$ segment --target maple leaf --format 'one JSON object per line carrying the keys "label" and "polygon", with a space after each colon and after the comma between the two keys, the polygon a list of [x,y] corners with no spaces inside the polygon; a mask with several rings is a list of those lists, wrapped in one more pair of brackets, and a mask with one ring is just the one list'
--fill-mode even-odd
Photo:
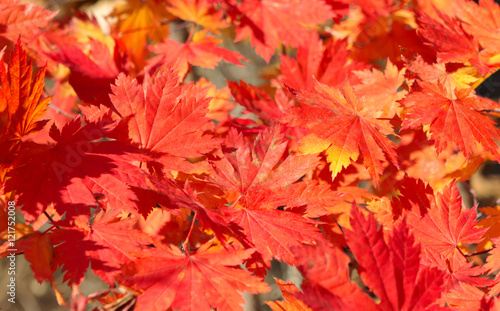
{"label": "maple leaf", "polygon": [[377,120],[375,115],[366,106],[366,100],[362,98],[358,99],[349,84],[345,85],[342,90],[328,86],[317,81],[313,91],[300,91],[292,90],[296,98],[303,104],[299,107],[294,108],[289,115],[284,118],[292,126],[300,126],[308,129],[310,133],[301,140],[299,149],[302,154],[315,154],[326,150],[327,160],[330,164],[330,169],[332,173],[332,178],[336,177],[341,170],[357,160],[360,154],[364,157],[362,161],[377,185],[379,181],[379,176],[383,171],[382,162],[385,158],[384,153],[388,156],[391,162],[397,167],[398,165],[392,142],[385,136],[393,133],[392,127],[385,121]]}
{"label": "maple leaf", "polygon": [[403,290],[404,294],[404,299],[401,298],[401,290],[398,297],[399,305],[403,308],[410,310],[425,310],[434,303],[441,295],[444,289],[444,273],[436,269],[428,268],[424,268],[420,261],[420,245],[416,244],[415,238],[410,232],[408,226],[403,222],[394,230],[388,245],[389,249],[392,250],[391,257],[394,267],[396,281],[398,288]]}
{"label": "maple leaf", "polygon": [[99,106],[101,104],[108,107],[112,107],[109,97],[111,90],[110,86],[122,69],[118,60],[118,45],[116,46],[113,57],[107,45],[95,40],[90,40],[90,56],[85,55],[79,46],[73,45],[65,46],[58,46],[59,52],[51,54],[52,59],[65,65],[70,68],[69,82],[80,98],[85,102]]}
{"label": "maple leaf", "polygon": [[149,47],[150,51],[159,55],[151,58],[148,62],[148,67],[156,68],[161,65],[167,65],[171,67],[176,68],[180,76],[184,77],[188,71],[189,65],[198,66],[205,68],[215,68],[221,60],[238,65],[242,65],[240,61],[246,60],[242,55],[237,52],[232,51],[216,46],[223,42],[207,34],[208,30],[205,29],[196,33],[187,39],[187,43],[180,43],[169,38],[165,38],[162,43]]}
{"label": "maple leaf", "polygon": [[302,206],[306,206],[306,210],[305,217],[314,218],[333,213],[336,209],[343,194],[339,192],[331,190],[330,184],[320,184],[316,181],[308,181],[306,182],[297,182],[287,187],[286,190],[279,194],[270,202],[266,202],[266,204],[277,206],[284,206],[288,209],[293,209]]}
{"label": "maple leaf", "polygon": [[318,229],[313,226],[315,222],[307,219],[296,213],[277,210],[263,210],[252,208],[244,209],[233,209],[226,212],[229,217],[230,221],[240,226],[248,239],[255,247],[262,257],[262,260],[266,263],[273,258],[293,264],[295,259],[291,248],[300,246],[304,243],[313,244],[317,241],[323,240],[322,236]]}
{"label": "maple leaf", "polygon": [[[88,255],[88,251],[94,251],[105,248],[102,246],[98,246],[94,241],[86,240],[84,231],[67,226],[66,228],[55,229],[49,234],[49,238],[52,245],[56,245],[54,248],[54,265],[61,267],[64,273],[63,282],[68,281],[68,285],[79,284],[83,281],[85,272],[87,271],[90,265],[98,270],[103,270],[107,272],[112,272],[116,270],[116,268],[110,267],[100,260],[92,258]],[[78,244],[78,248],[74,246]]]}
{"label": "maple leaf", "polygon": [[500,62],[500,48],[498,41],[500,38],[500,33],[497,26],[500,22],[498,15],[500,12],[500,7],[495,1],[489,0],[482,0],[477,3],[466,1],[458,1],[455,9],[454,10],[456,15],[463,23],[463,27],[468,33],[473,34],[481,46],[480,57],[483,57],[488,65],[492,67],[497,67]]}
{"label": "maple leaf", "polygon": [[145,251],[141,253],[142,258],[135,263],[125,265],[123,269],[123,283],[130,285],[134,285],[136,289],[144,289],[137,302],[137,309],[158,311],[171,308],[178,310],[208,310],[212,308],[219,310],[242,310],[243,298],[240,293],[245,292],[256,294],[270,291],[268,285],[246,271],[232,267],[239,265],[253,253],[255,249],[239,250],[225,250],[210,243],[205,243],[193,254],[185,253],[175,246],[156,245],[155,251]]}
{"label": "maple leaf", "polygon": [[431,201],[431,206],[426,214],[422,217],[420,212],[413,211],[405,214],[409,226],[413,228],[413,232],[420,243],[426,248],[431,248],[445,258],[450,259],[456,256],[463,259],[462,251],[458,250],[459,244],[472,244],[481,242],[483,234],[486,232],[487,228],[476,228],[478,222],[475,219],[477,215],[475,207],[467,210],[462,210],[462,200],[455,181],[448,185],[439,193],[435,196],[435,200]]}
{"label": "maple leaf", "polygon": [[251,43],[255,48],[256,52],[264,58],[268,62],[274,53],[274,49],[278,47],[280,43],[294,47],[307,44],[308,30],[304,25],[315,25],[323,22],[333,17],[333,13],[330,7],[322,0],[300,0],[296,1],[266,0],[262,1],[248,0],[237,3],[235,0],[225,0],[226,5],[229,7],[228,12],[236,26],[237,35],[235,40],[239,41],[249,37]]}
{"label": "maple leaf", "polygon": [[419,35],[433,47],[437,50],[437,55],[440,61],[472,64],[483,76],[491,70],[481,57],[479,53],[480,47],[476,38],[472,35],[464,31],[462,24],[458,21],[439,11],[435,11],[439,20],[433,18],[423,12],[419,11],[417,15],[418,19],[417,21],[420,27],[418,30]]}
{"label": "maple leaf", "polygon": [[123,42],[138,72],[144,66],[146,57],[148,53],[146,45],[148,39],[156,41],[160,41],[168,36],[169,25],[165,22],[172,18],[167,11],[165,5],[160,1],[150,1],[133,0],[129,1],[124,1],[116,5],[115,9],[111,15],[118,18],[115,27],[116,31],[123,37]]}
{"label": "maple leaf", "polygon": [[274,100],[264,91],[252,85],[248,84],[241,80],[239,84],[233,81],[228,81],[228,86],[235,101],[246,108],[250,112],[256,114],[261,120],[267,124],[275,124],[278,120],[282,118],[286,110],[290,108],[293,104],[285,100],[281,100],[279,89],[276,93]]}
{"label": "maple leaf", "polygon": [[308,246],[294,249],[294,253],[296,257],[297,267],[304,277],[304,280],[301,287],[303,293],[297,292],[294,296],[306,303],[313,310],[325,310],[334,308],[340,310],[356,309],[369,310],[379,310],[374,301],[365,294],[362,291],[356,284],[350,281],[348,266],[350,259],[342,250],[336,247],[333,248],[324,244],[319,244],[315,246]]}
{"label": "maple leaf", "polygon": [[500,131],[492,120],[479,112],[485,109],[492,109],[498,105],[486,99],[476,96],[474,90],[470,88],[466,89],[455,88],[446,90],[439,82],[435,84],[421,81],[417,84],[423,89],[418,92],[411,92],[403,102],[408,109],[408,113],[404,117],[402,129],[415,128],[422,126],[429,126],[430,138],[435,141],[434,145],[439,153],[446,149],[448,144],[462,151],[467,158],[475,152],[477,144],[481,145],[498,159],[500,159],[497,146],[494,140],[500,140]]}
{"label": "maple leaf", "polygon": [[229,24],[224,20],[223,11],[221,10],[217,10],[213,5],[210,0],[171,0],[169,3],[170,7],[167,8],[167,11],[179,18],[186,21],[190,21],[202,26],[211,32],[216,33],[221,29],[229,27]]}
{"label": "maple leaf", "polygon": [[350,52],[348,48],[348,42],[345,40],[329,40],[324,47],[322,42],[316,30],[311,30],[308,35],[306,43],[298,47],[296,59],[290,57],[285,55],[280,55],[281,62],[280,67],[281,74],[283,75],[283,82],[288,86],[295,89],[314,89],[315,79],[320,82],[332,86],[337,86],[344,82],[346,78],[352,76],[353,72],[366,68],[366,65],[350,59]]}
{"label": "maple leaf", "polygon": [[230,221],[241,227],[250,242],[254,244],[263,261],[267,262],[274,257],[281,259],[289,263],[293,263],[293,255],[289,249],[293,246],[298,246],[302,243],[313,243],[322,237],[318,230],[313,226],[315,222],[290,211],[284,211],[276,210],[276,205],[282,203],[287,204],[287,200],[279,200],[276,204],[275,198],[279,196],[279,192],[299,179],[316,165],[318,158],[314,155],[301,156],[289,155],[283,162],[279,163],[287,147],[287,143],[284,139],[282,128],[277,126],[260,134],[252,145],[246,143],[243,136],[233,129],[229,131],[224,148],[232,152],[225,152],[219,161],[211,161],[213,169],[210,179],[224,189],[235,192],[238,198],[231,203],[231,207],[224,210]]}
{"label": "maple leaf", "polygon": [[79,214],[90,214],[90,207],[96,207],[95,193],[105,194],[110,206],[124,208],[130,212],[136,213],[133,201],[137,198],[128,186],[147,187],[144,173],[137,167],[131,164],[133,157],[127,156],[126,152],[132,151],[119,143],[110,141],[94,142],[105,136],[115,124],[101,124],[91,123],[83,127],[80,126],[80,119],[76,118],[65,126],[60,133],[54,125],[51,129],[50,136],[56,143],[47,144],[25,143],[21,153],[16,160],[15,167],[9,173],[10,179],[5,183],[6,191],[16,191],[19,195],[18,204],[23,206],[22,210],[27,221],[32,221],[53,202],[57,211],[61,216],[66,212],[66,217],[71,218]]}
{"label": "maple leaf", "polygon": [[[0,69],[1,86],[0,93],[0,157],[3,166],[12,161],[13,152],[18,151],[14,149],[24,136],[25,136],[40,130],[45,126],[48,120],[40,121],[38,120],[43,114],[47,108],[51,98],[42,98],[44,83],[44,79],[46,67],[42,68],[32,80],[32,72],[33,68],[30,59],[22,48],[20,40],[18,40],[11,58],[7,69],[2,65]],[[3,57],[0,62],[3,64]]]}
{"label": "maple leaf", "polygon": [[286,282],[276,278],[273,278],[281,291],[282,295],[283,295],[284,301],[269,301],[265,303],[270,306],[273,311],[311,311],[311,309],[303,302],[295,297],[294,298],[294,294],[300,293],[300,290],[290,281]]}
{"label": "maple leaf", "polygon": [[375,69],[371,71],[366,70],[362,71],[355,71],[354,74],[361,80],[361,84],[356,85],[353,87],[358,97],[365,96],[367,103],[366,105],[375,112],[381,111],[383,112],[380,117],[392,118],[396,115],[400,116],[402,108],[398,102],[399,100],[403,99],[408,92],[405,90],[398,91],[405,79],[404,76],[406,69],[399,70],[388,58],[384,73]]}
{"label": "maple leaf", "polygon": [[486,287],[494,285],[497,281],[488,278],[487,276],[488,268],[484,266],[474,266],[474,263],[469,261],[462,256],[446,257],[439,253],[431,247],[425,247],[424,252],[425,256],[423,261],[425,265],[438,268],[442,271],[445,272],[444,283],[448,292],[452,290],[456,290],[461,291],[468,288],[468,286],[481,287]]}
{"label": "maple leaf", "polygon": [[[94,218],[92,224],[88,225],[84,222],[81,226],[82,231],[86,233],[86,240],[95,242],[96,247],[104,247],[93,250],[89,250],[86,255],[96,260],[102,261],[107,269],[99,269],[99,267],[93,267],[93,272],[101,278],[101,279],[109,284],[114,284],[114,276],[119,272],[122,265],[135,260],[136,258],[135,252],[139,251],[141,246],[154,244],[152,237],[132,228],[138,220],[132,219],[119,219],[117,217],[121,210],[109,211],[104,214],[101,212]],[[112,268],[116,272],[109,272]]]}
{"label": "maple leaf", "polygon": [[[283,127],[276,126],[259,134],[253,144],[246,143],[242,134],[233,129],[229,131],[224,145],[227,152],[224,153],[219,161],[211,161],[214,170],[214,174],[210,176],[211,180],[226,189],[238,192],[242,198],[239,200],[245,200],[245,195],[250,194],[257,194],[261,191],[266,190],[280,190],[293,183],[316,166],[319,158],[314,155],[299,156],[295,155],[289,155],[282,163],[278,164],[284,154],[287,147],[287,143],[284,139]],[[253,200],[249,200],[243,204],[251,203]]]}
{"label": "maple leaf", "polygon": [[43,9],[45,8],[34,3],[19,4],[20,0],[4,0],[0,5],[0,36],[8,39],[13,42],[20,38],[29,46],[36,47],[36,42],[38,41],[38,37],[44,33],[42,29],[48,26],[52,19],[56,16],[58,12],[53,12]]}
{"label": "maple leaf", "polygon": [[432,303],[439,299],[443,290],[444,274],[436,269],[423,268],[420,263],[420,246],[415,243],[415,239],[404,222],[394,229],[387,244],[384,239],[383,228],[378,228],[373,215],[369,214],[368,218],[364,217],[357,207],[353,206],[353,210],[351,214],[351,225],[353,229],[345,232],[347,242],[359,264],[358,270],[365,284],[381,299],[380,306],[382,310],[424,310]]}
{"label": "maple leaf", "polygon": [[171,69],[162,69],[150,80],[146,80],[141,86],[136,79],[132,79],[121,73],[112,87],[113,93],[110,97],[115,109],[118,114],[111,117],[115,120],[122,120],[122,124],[114,134],[114,137],[121,141],[131,144],[142,149],[144,153],[159,157],[166,169],[179,170],[188,164],[182,159],[199,157],[215,148],[220,142],[208,132],[215,126],[207,116],[210,98],[205,98],[205,92],[182,94],[183,89],[178,83],[178,78]]}
{"label": "maple leaf", "polygon": [[[81,215],[75,218],[74,224],[65,220],[53,222],[58,227],[48,234],[50,241],[54,247],[54,264],[62,267],[65,272],[64,282],[69,280],[69,284],[78,284],[83,280],[84,274],[90,266],[95,274],[109,284],[114,284],[116,275],[120,273],[122,265],[137,260],[137,253],[146,245],[151,245],[155,242],[149,235],[132,228],[137,220],[129,218],[121,219],[117,217],[123,211],[119,210],[109,211],[104,214],[102,210],[92,220],[87,216]],[[74,252],[68,251],[75,245],[79,245],[78,251]]]}
{"label": "maple leaf", "polygon": [[27,261],[30,262],[30,266],[36,280],[40,283],[44,281],[54,281],[53,273],[57,267],[53,262],[54,252],[53,247],[47,234],[43,234],[39,231],[35,231],[15,241],[17,253],[23,253]]}
{"label": "maple leaf", "polygon": [[[398,289],[396,286],[396,280],[394,266],[386,264],[391,260],[389,249],[383,238],[383,228],[378,228],[374,219],[371,215],[366,220],[357,207],[353,207],[351,215],[351,226],[354,231],[346,231],[346,241],[356,257],[360,267],[358,270],[365,283],[381,300],[381,307],[385,310],[397,310],[400,303],[398,300]],[[410,258],[413,263],[416,259]]]}
{"label": "maple leaf", "polygon": [[453,72],[448,72],[446,66],[446,62],[441,62],[430,64],[424,61],[422,57],[417,56],[417,58],[406,65],[407,70],[417,75],[420,79],[420,80],[437,84],[439,82],[445,89],[462,88],[468,88],[472,87],[481,81],[480,78],[480,74],[473,67],[462,67]]}

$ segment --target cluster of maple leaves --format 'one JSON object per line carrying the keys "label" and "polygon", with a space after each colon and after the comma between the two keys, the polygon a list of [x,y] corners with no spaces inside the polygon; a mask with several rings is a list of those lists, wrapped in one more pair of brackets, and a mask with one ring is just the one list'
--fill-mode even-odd
{"label": "cluster of maple leaves", "polygon": [[[285,300],[267,302],[273,310],[493,310],[499,309],[500,278],[495,272],[500,269],[500,208],[465,209],[456,182],[465,181],[487,160],[499,160],[500,131],[493,120],[500,109],[497,102],[477,96],[474,89],[500,67],[500,7],[492,0],[401,1],[363,0],[132,0],[117,4],[106,23],[110,30],[104,34],[96,19],[79,12],[63,19],[41,6],[9,0],[0,2],[1,87],[0,92],[0,229],[4,241],[0,256],[7,256],[7,201],[15,201],[25,221],[16,223],[16,249],[30,262],[35,279],[52,283],[60,303],[81,311],[92,298],[111,305],[127,297],[136,310],[241,310],[244,303],[241,293],[265,293],[271,289],[263,280],[273,258],[297,266],[304,278],[302,285],[276,280]],[[203,78],[187,83],[194,67],[215,68],[222,60],[244,67],[248,59],[222,46],[223,40],[246,41],[269,65],[262,87],[231,81],[222,89]],[[110,290],[86,297],[77,288],[89,268],[110,286]],[[53,274],[60,267],[75,293],[68,302],[58,293]],[[186,29],[189,35],[183,43],[168,38],[171,28]],[[235,105],[244,107],[242,114],[235,113]]]}

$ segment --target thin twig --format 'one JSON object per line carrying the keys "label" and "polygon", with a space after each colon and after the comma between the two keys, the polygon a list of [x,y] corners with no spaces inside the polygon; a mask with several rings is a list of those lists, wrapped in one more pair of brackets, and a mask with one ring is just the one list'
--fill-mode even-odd
{"label": "thin twig", "polygon": [[[49,214],[45,211],[43,212],[44,214],[48,219],[51,223],[55,222]],[[56,225],[55,227],[59,229],[61,229],[60,227]]]}
{"label": "thin twig", "polygon": [[494,248],[490,248],[492,249],[484,250],[479,252],[468,254],[463,255],[466,257],[470,257],[480,255],[485,254],[492,250]]}

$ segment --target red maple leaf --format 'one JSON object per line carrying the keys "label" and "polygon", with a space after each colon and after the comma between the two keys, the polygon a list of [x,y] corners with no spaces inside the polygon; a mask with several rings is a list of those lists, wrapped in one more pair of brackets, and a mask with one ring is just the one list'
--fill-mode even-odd
{"label": "red maple leaf", "polygon": [[53,246],[49,238],[49,234],[44,234],[38,231],[35,231],[23,237],[15,242],[15,248],[18,254],[22,253],[30,264],[30,266],[34,276],[38,282],[49,281],[54,281],[53,273],[57,268],[53,261],[54,257],[54,253]]}
{"label": "red maple leaf", "polygon": [[55,126],[51,127],[50,136],[56,143],[46,144],[39,144],[26,142],[16,160],[15,166],[9,173],[10,178],[5,185],[6,191],[16,191],[19,195],[18,204],[23,206],[22,210],[27,220],[32,221],[52,203],[61,216],[66,212],[67,219],[80,214],[89,214],[91,206],[95,208],[96,202],[94,195],[105,194],[110,207],[124,208],[130,212],[136,212],[133,201],[138,199],[128,185],[147,188],[145,176],[142,170],[130,163],[135,158],[127,155],[126,151],[134,151],[119,143],[110,141],[95,142],[106,135],[115,124],[99,124],[93,123],[81,127],[79,118],[75,118],[60,131]]}
{"label": "red maple leaf", "polygon": [[206,98],[206,93],[182,94],[183,88],[179,85],[177,76],[171,69],[162,69],[151,79],[146,79],[141,86],[137,80],[127,77],[123,74],[119,75],[112,89],[111,101],[116,112],[110,118],[114,120],[122,120],[112,137],[139,148],[146,154],[159,159],[166,169],[178,170],[189,164],[184,159],[199,157],[215,148],[220,141],[214,138],[210,132],[214,125],[207,116],[210,98]]}
{"label": "red maple leaf", "polygon": [[285,55],[280,55],[281,62],[280,69],[283,76],[283,82],[289,87],[296,89],[314,89],[315,80],[330,86],[339,86],[357,70],[365,69],[366,65],[350,59],[350,50],[347,48],[348,44],[346,40],[329,40],[323,47],[323,40],[320,39],[317,31],[313,30],[308,33],[307,41],[298,47],[296,59],[290,57]]}
{"label": "red maple leaf", "polygon": [[469,286],[480,287],[486,287],[494,285],[497,281],[487,277],[488,268],[484,266],[474,266],[474,262],[469,262],[468,259],[462,256],[455,256],[446,258],[431,247],[425,247],[424,252],[425,256],[423,261],[425,266],[436,267],[444,273],[444,283],[447,292],[454,290],[461,291],[467,291]]}
{"label": "red maple leaf", "polygon": [[228,190],[235,191],[239,193],[241,197],[238,201],[241,203],[251,205],[252,200],[244,201],[246,196],[250,194],[256,194],[260,191],[265,190],[280,190],[293,183],[316,166],[319,159],[316,155],[301,156],[293,155],[289,155],[283,162],[279,163],[283,156],[287,147],[287,143],[284,139],[283,129],[279,126],[276,126],[259,134],[252,144],[246,142],[242,134],[233,129],[228,132],[224,146],[227,151],[221,156],[220,160],[211,162],[215,173],[211,176],[211,180]]}
{"label": "red maple leaf", "polygon": [[293,264],[295,260],[291,248],[300,246],[303,244],[313,244],[323,239],[318,229],[314,226],[315,222],[295,213],[277,210],[267,210],[250,208],[244,209],[234,209],[226,211],[230,220],[242,228],[244,233],[250,242],[255,246],[256,250],[262,257],[265,265],[273,258]]}
{"label": "red maple leaf", "polygon": [[415,239],[404,222],[394,229],[393,233],[386,244],[382,227],[378,228],[374,218],[371,214],[366,218],[355,205],[351,214],[351,223],[352,229],[345,232],[347,243],[359,264],[358,270],[364,282],[381,300],[380,306],[382,310],[424,310],[439,299],[444,288],[444,273],[436,269],[424,268],[420,262],[420,245],[417,245]]}
{"label": "red maple leaf", "polygon": [[93,258],[89,256],[89,252],[105,249],[94,242],[86,239],[86,234],[82,229],[69,227],[57,229],[50,233],[49,237],[52,244],[57,245],[54,249],[54,257],[53,261],[56,266],[60,267],[64,273],[63,283],[67,281],[69,285],[75,284],[79,284],[84,280],[84,276],[90,265],[93,269],[111,273],[116,272],[116,267],[107,266],[102,260]]}
{"label": "red maple leaf", "polygon": [[405,214],[409,226],[414,229],[413,232],[423,247],[431,249],[440,254],[446,259],[452,260],[457,256],[463,260],[464,258],[462,253],[459,249],[459,244],[471,244],[481,242],[483,235],[487,229],[476,227],[478,221],[475,220],[477,213],[475,207],[467,210],[462,210],[462,200],[455,181],[443,188],[442,192],[437,194],[426,214],[422,216],[420,210],[414,208],[412,211]]}
{"label": "red maple leaf", "polygon": [[[151,245],[154,243],[153,239],[149,236],[133,228],[137,220],[133,219],[121,219],[117,217],[122,211],[118,210],[115,211],[101,212],[94,217],[91,225],[80,221],[79,224],[81,229],[86,235],[86,240],[95,242],[97,249],[88,251],[86,255],[94,259],[103,262],[107,269],[99,269],[99,267],[92,267],[95,274],[99,276],[104,281],[110,284],[114,284],[114,276],[119,272],[122,265],[136,260],[136,252],[141,250],[140,246]],[[110,272],[113,268],[115,272]]]}
{"label": "red maple leaf", "polygon": [[70,68],[69,82],[81,100],[87,103],[99,106],[101,104],[108,107],[112,107],[109,95],[111,92],[111,86],[120,72],[125,71],[122,65],[123,61],[120,54],[119,44],[115,45],[114,55],[112,55],[107,45],[95,40],[90,39],[90,56],[85,55],[78,45],[64,45],[58,46],[59,52],[51,54],[52,59],[57,62],[65,65]]}
{"label": "red maple leaf", "polygon": [[[113,284],[116,276],[121,270],[121,265],[137,260],[137,253],[141,248],[154,243],[151,237],[133,228],[137,220],[133,219],[121,219],[117,217],[121,210],[110,211],[104,214],[102,209],[91,222],[88,216],[79,215],[73,223],[66,220],[54,222],[57,228],[46,234],[50,240],[50,252],[53,244],[53,254],[50,258],[54,271],[59,265],[65,272],[64,281],[69,281],[69,284],[79,284],[83,279],[85,273],[90,266],[94,273],[109,284]],[[79,245],[78,250],[70,251],[75,245]]]}
{"label": "red maple leaf", "polygon": [[269,291],[268,285],[247,271],[234,267],[239,265],[253,253],[255,249],[239,250],[226,250],[210,243],[202,245],[194,254],[185,253],[175,246],[156,245],[154,250],[142,252],[139,261],[123,266],[123,283],[145,291],[138,297],[137,308],[144,310],[158,311],[171,308],[177,310],[208,310],[212,308],[219,310],[241,310],[241,306],[244,302],[241,292],[245,292],[257,294]]}
{"label": "red maple leaf", "polygon": [[254,0],[247,0],[239,2],[232,0],[225,0],[226,5],[229,7],[228,12],[232,18],[236,25],[236,41],[250,37],[250,41],[255,50],[259,54],[268,62],[274,53],[274,49],[278,47],[280,43],[294,47],[306,44],[308,29],[303,25],[315,25],[323,22],[333,17],[333,13],[330,7],[322,0],[303,0],[293,1],[271,0],[258,1]]}
{"label": "red maple leaf", "polygon": [[464,30],[461,22],[437,10],[436,15],[440,20],[434,19],[420,10],[417,16],[419,25],[418,34],[436,50],[439,61],[447,62],[466,63],[472,64],[481,74],[485,74],[492,70],[484,61],[480,56],[479,52],[481,48],[476,38]]}
{"label": "red maple leaf", "polygon": [[356,309],[363,310],[379,310],[373,300],[366,295],[356,284],[350,281],[348,266],[350,259],[342,250],[336,247],[333,248],[324,244],[320,244],[316,246],[308,246],[294,249],[294,253],[296,257],[297,267],[304,277],[302,285],[302,293],[299,292],[294,295],[303,301],[314,310],[325,310],[333,308],[340,310]]}
{"label": "red maple leaf", "polygon": [[250,112],[254,113],[267,124],[273,124],[282,118],[286,110],[287,110],[293,105],[287,99],[283,101],[283,97],[280,98],[279,92],[276,93],[274,100],[264,91],[252,85],[248,84],[241,80],[239,84],[233,81],[228,81],[228,86],[235,101],[246,108]]}
{"label": "red maple leaf", "polygon": [[[293,263],[293,254],[289,249],[293,246],[298,246],[302,243],[313,243],[322,237],[318,230],[313,226],[314,221],[304,218],[301,214],[303,210],[290,209],[286,211],[278,210],[276,204],[288,204],[287,200],[280,199],[280,192],[295,182],[314,167],[319,159],[314,155],[300,156],[290,155],[280,163],[288,143],[284,139],[281,127],[274,127],[273,129],[259,134],[253,144],[245,143],[245,138],[232,128],[228,134],[224,148],[227,150],[218,161],[212,161],[214,172],[209,178],[224,189],[233,192],[237,198],[231,202],[231,207],[224,210],[230,220],[242,228],[249,241],[253,243],[265,262],[275,257],[290,263]],[[301,196],[299,191],[296,196]]]}

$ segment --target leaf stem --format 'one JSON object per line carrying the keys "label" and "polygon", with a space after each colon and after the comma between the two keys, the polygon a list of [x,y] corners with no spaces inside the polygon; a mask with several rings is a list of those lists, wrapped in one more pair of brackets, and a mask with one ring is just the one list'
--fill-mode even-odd
{"label": "leaf stem", "polygon": [[234,208],[239,201],[242,197],[241,193],[238,198],[230,205],[230,208]]}
{"label": "leaf stem", "polygon": [[186,40],[186,44],[190,42],[193,36],[195,31],[196,25],[193,25],[191,29],[187,39]]}
{"label": "leaf stem", "polygon": [[190,237],[191,234],[194,227],[194,225],[196,221],[197,213],[195,212],[194,214],[190,228],[190,229],[184,242],[182,245],[182,248],[187,252],[185,253],[190,253],[186,250],[188,250],[188,245]]}

